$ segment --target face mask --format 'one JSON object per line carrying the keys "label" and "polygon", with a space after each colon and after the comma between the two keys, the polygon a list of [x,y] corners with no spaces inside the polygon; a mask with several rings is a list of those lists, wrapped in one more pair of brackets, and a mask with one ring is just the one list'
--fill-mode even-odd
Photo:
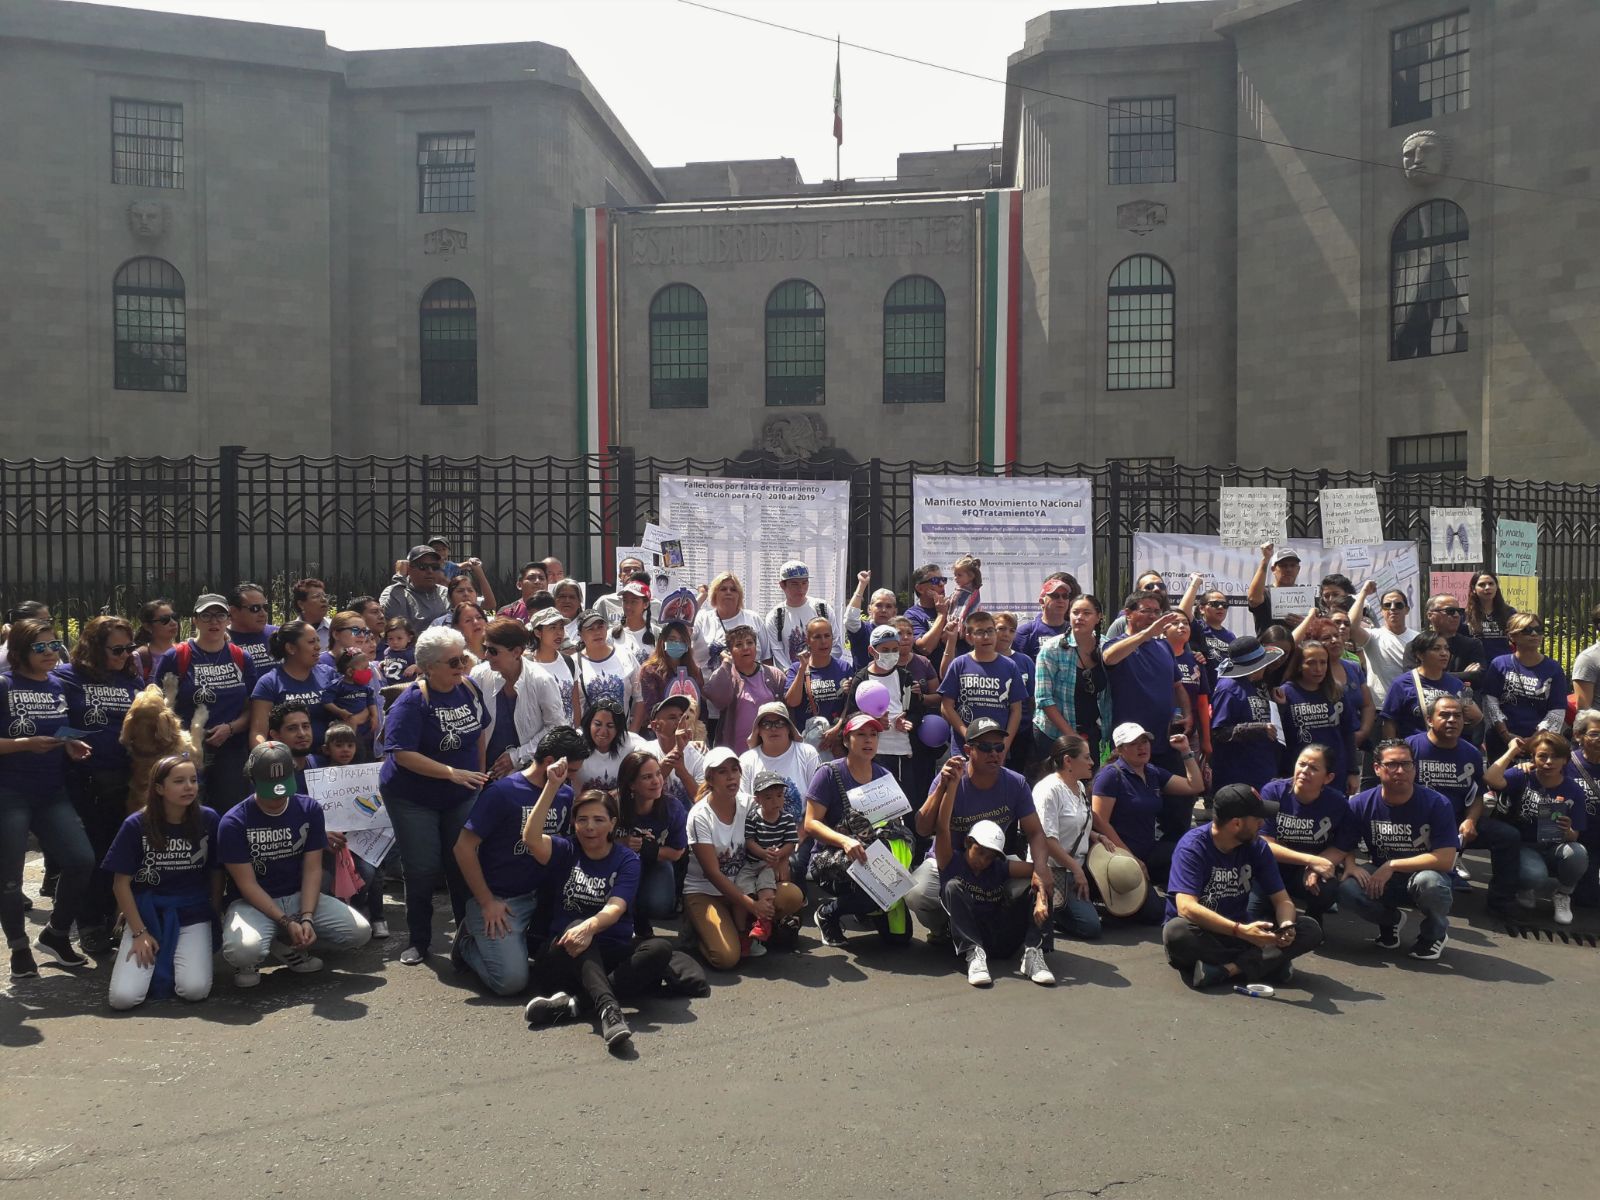
{"label": "face mask", "polygon": [[887,670],[897,667],[900,657],[898,651],[894,652],[880,652],[875,655],[876,664],[880,669]]}
{"label": "face mask", "polygon": [[688,653],[689,647],[685,644],[679,641],[669,641],[665,643],[664,648],[668,656],[674,659],[680,659]]}
{"label": "face mask", "polygon": [[351,672],[351,680],[357,684],[364,686],[370,684],[373,678],[373,671],[369,668],[363,668]]}

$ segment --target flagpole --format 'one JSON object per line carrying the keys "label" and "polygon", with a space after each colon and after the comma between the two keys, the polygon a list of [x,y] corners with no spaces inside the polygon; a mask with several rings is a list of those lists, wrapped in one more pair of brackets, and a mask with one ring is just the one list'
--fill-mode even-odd
{"label": "flagpole", "polygon": [[836,72],[834,101],[835,109],[835,122],[836,156],[835,179],[836,191],[842,191],[841,151],[842,147],[842,91],[841,68],[841,35],[836,34]]}

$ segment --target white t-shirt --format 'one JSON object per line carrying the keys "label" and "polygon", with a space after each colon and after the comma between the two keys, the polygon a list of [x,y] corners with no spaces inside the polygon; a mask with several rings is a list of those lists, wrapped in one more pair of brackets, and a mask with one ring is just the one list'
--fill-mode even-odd
{"label": "white t-shirt", "polygon": [[623,625],[620,636],[613,636],[613,644],[628,651],[640,665],[650,657],[654,649],[653,645],[647,645],[643,639],[647,632],[653,633],[653,629],[647,628],[636,631],[628,629]]}
{"label": "white t-shirt", "polygon": [[767,624],[751,610],[742,609],[732,617],[720,618],[709,604],[700,609],[695,618],[693,655],[703,673],[716,668],[720,660],[720,652],[727,647],[727,632],[741,626],[748,626],[756,632],[758,643],[757,661],[765,661],[771,657],[770,637]]}
{"label": "white t-shirt", "polygon": [[1085,830],[1090,824],[1092,813],[1089,801],[1080,784],[1071,785],[1052,772],[1045,775],[1033,788],[1033,798],[1044,836],[1054,839],[1082,865],[1086,862],[1089,845]]}
{"label": "white t-shirt", "polygon": [[786,793],[786,808],[804,814],[804,799],[812,779],[821,763],[820,751],[806,743],[795,740],[783,754],[770,758],[758,748],[746,750],[740,757],[742,772],[742,790],[753,794],[754,779],[757,773],[764,770],[772,771],[784,777],[787,782]]}
{"label": "white t-shirt", "polygon": [[869,670],[865,678],[884,685],[890,696],[886,717],[886,728],[879,736],[878,755],[909,756],[912,752],[910,734],[896,728],[895,723],[905,715],[905,698],[900,689],[898,668],[881,677]]}
{"label": "white t-shirt", "polygon": [[599,699],[608,698],[618,703],[629,718],[639,698],[638,684],[639,662],[626,648],[613,645],[611,654],[605,659],[597,661],[580,652],[574,659],[579,684],[583,687],[585,707],[592,705]]}
{"label": "white t-shirt", "polygon": [[[703,782],[706,751],[702,743],[690,742],[682,747],[682,759],[690,775],[698,782]],[[653,738],[642,741],[637,748],[645,751],[664,761],[665,753],[659,742]],[[682,796],[682,781],[673,773],[668,776],[667,785],[669,791],[690,802],[694,801],[692,794],[687,797]]]}
{"label": "white t-shirt", "polygon": [[[782,636],[778,633],[776,617],[764,623],[773,663],[786,672],[806,646],[806,626],[819,615],[809,598],[806,603],[796,607],[786,606],[782,613],[783,621]],[[861,612],[852,608],[844,613],[842,626],[839,607],[825,600],[834,637],[834,658],[842,658],[846,652],[846,632],[858,629],[861,623]]]}
{"label": "white t-shirt", "polygon": [[559,656],[554,661],[547,663],[541,662],[528,654],[524,659],[524,669],[530,668],[547,676],[554,681],[561,696],[566,723],[576,726],[576,720],[572,711],[572,697],[574,673],[567,660]]}
{"label": "white t-shirt", "polygon": [[730,880],[736,878],[746,859],[745,820],[753,799],[742,791],[737,797],[732,821],[725,824],[719,820],[708,799],[696,802],[687,817],[687,836],[690,850],[683,890],[685,894],[722,895],[715,885],[708,880],[693,849],[697,845],[713,846],[722,873]]}
{"label": "white t-shirt", "polygon": [[1579,653],[1574,662],[1571,677],[1574,682],[1600,683],[1600,641]]}
{"label": "white t-shirt", "polygon": [[623,759],[634,750],[649,750],[655,743],[646,741],[637,734],[626,732],[614,741],[610,754],[593,754],[579,766],[574,784],[574,797],[580,796],[585,789],[596,788],[610,791],[617,789],[619,771]]}
{"label": "white t-shirt", "polygon": [[1370,685],[1375,706],[1381,710],[1388,687],[1406,670],[1406,650],[1412,640],[1418,636],[1418,631],[1407,629],[1397,635],[1382,626],[1367,630],[1368,639],[1362,649],[1368,668]]}

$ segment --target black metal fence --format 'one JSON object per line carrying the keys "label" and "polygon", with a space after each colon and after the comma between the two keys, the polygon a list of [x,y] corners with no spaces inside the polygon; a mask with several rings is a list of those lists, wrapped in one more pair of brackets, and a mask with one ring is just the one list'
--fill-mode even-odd
{"label": "black metal fence", "polygon": [[[228,445],[214,458],[0,461],[0,604],[42,598],[60,620],[81,620],[105,610],[131,613],[146,599],[165,594],[185,605],[197,593],[248,578],[263,583],[280,606],[297,577],[321,577],[337,599],[382,589],[407,547],[436,532],[450,539],[454,554],[482,557],[503,603],[514,596],[512,580],[520,563],[554,554],[576,578],[600,578],[599,545],[632,544],[643,523],[657,516],[658,477],[677,474],[764,478],[848,478],[851,487],[851,563],[871,567],[875,580],[905,591],[912,568],[912,478],[918,474],[981,474],[975,463],[743,459],[657,459],[621,446],[588,458],[278,457]],[[1479,507],[1492,561],[1495,521],[1503,517],[1538,523],[1541,607],[1550,620],[1551,652],[1567,662],[1588,639],[1588,611],[1600,597],[1600,486],[1422,475],[1110,464],[1018,464],[1018,475],[1085,478],[1093,481],[1098,591],[1117,598],[1131,582],[1134,531],[1212,534],[1217,528],[1220,486],[1281,486],[1288,490],[1290,536],[1320,536],[1319,490],[1329,487],[1377,487],[1388,539],[1417,541],[1425,571],[1429,567],[1429,506]]]}

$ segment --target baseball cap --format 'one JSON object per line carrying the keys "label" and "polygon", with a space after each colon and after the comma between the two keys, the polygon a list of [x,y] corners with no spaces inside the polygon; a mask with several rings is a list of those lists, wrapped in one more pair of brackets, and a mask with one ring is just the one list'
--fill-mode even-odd
{"label": "baseball cap", "polygon": [[285,800],[294,793],[294,756],[288,746],[280,742],[268,741],[256,746],[247,757],[245,772],[254,785],[254,793],[259,800]]}
{"label": "baseball cap", "polygon": [[681,713],[687,711],[691,704],[691,697],[680,693],[667,696],[660,701],[652,711],[652,718],[660,715],[670,708],[675,708]]}
{"label": "baseball cap", "polygon": [[858,711],[849,718],[844,727],[844,732],[848,734],[864,728],[869,728],[882,732],[885,727],[882,721],[868,713]]}
{"label": "baseball cap", "polygon": [[875,626],[869,638],[869,645],[874,648],[892,641],[898,641],[901,635],[899,630],[891,624],[881,624]]}
{"label": "baseball cap", "polygon": [[531,630],[554,624],[565,625],[566,619],[558,610],[552,607],[539,610],[531,615],[526,626]]}
{"label": "baseball cap", "polygon": [[752,792],[758,794],[772,787],[787,787],[787,781],[782,775],[770,770],[762,770],[756,773],[753,781]]}
{"label": "baseball cap", "polygon": [[604,615],[594,610],[585,610],[576,617],[577,629],[581,631],[596,624],[604,626],[608,623]]}
{"label": "baseball cap", "polygon": [[1287,561],[1293,561],[1297,563],[1301,561],[1300,556],[1293,548],[1285,548],[1277,550],[1271,559],[1270,566],[1276,566]]}
{"label": "baseball cap", "polygon": [[1059,593],[1071,594],[1072,589],[1065,581],[1057,579],[1046,579],[1041,586],[1040,593],[1041,599]]}
{"label": "baseball cap", "polygon": [[1218,824],[1224,824],[1233,819],[1243,817],[1271,817],[1277,815],[1280,807],[1279,802],[1263,799],[1249,784],[1235,783],[1225,786],[1217,791],[1213,799],[1214,820]]}
{"label": "baseball cap", "polygon": [[651,595],[649,587],[639,581],[633,581],[626,584],[619,590],[619,594],[631,595],[648,600]]}
{"label": "baseball cap", "polygon": [[730,762],[737,764],[740,756],[730,747],[717,747],[708,752],[704,760],[703,767],[707,771],[718,768]]}
{"label": "baseball cap", "polygon": [[1005,853],[1005,833],[996,822],[989,820],[978,820],[968,831],[967,840],[1001,855]]}
{"label": "baseball cap", "polygon": [[1116,726],[1112,735],[1113,746],[1118,747],[1134,743],[1141,738],[1150,738],[1151,736],[1143,727],[1136,722],[1125,722]]}
{"label": "baseball cap", "polygon": [[444,546],[448,547],[450,543],[448,538],[436,533],[426,539],[430,547],[436,548],[440,546]]}
{"label": "baseball cap", "polygon": [[420,544],[412,547],[408,554],[408,562],[415,563],[424,558],[441,558],[439,551],[430,545]]}
{"label": "baseball cap", "polygon": [[1005,733],[997,721],[986,717],[980,717],[969,723],[966,729],[965,742],[970,743],[985,735],[992,733]]}
{"label": "baseball cap", "polygon": [[228,609],[227,601],[222,595],[213,593],[202,594],[196,599],[192,613],[197,616],[211,609],[220,609],[223,613],[227,613]]}
{"label": "baseball cap", "polygon": [[788,560],[780,566],[779,575],[780,582],[802,579],[809,579],[809,569],[804,562],[797,560]]}

